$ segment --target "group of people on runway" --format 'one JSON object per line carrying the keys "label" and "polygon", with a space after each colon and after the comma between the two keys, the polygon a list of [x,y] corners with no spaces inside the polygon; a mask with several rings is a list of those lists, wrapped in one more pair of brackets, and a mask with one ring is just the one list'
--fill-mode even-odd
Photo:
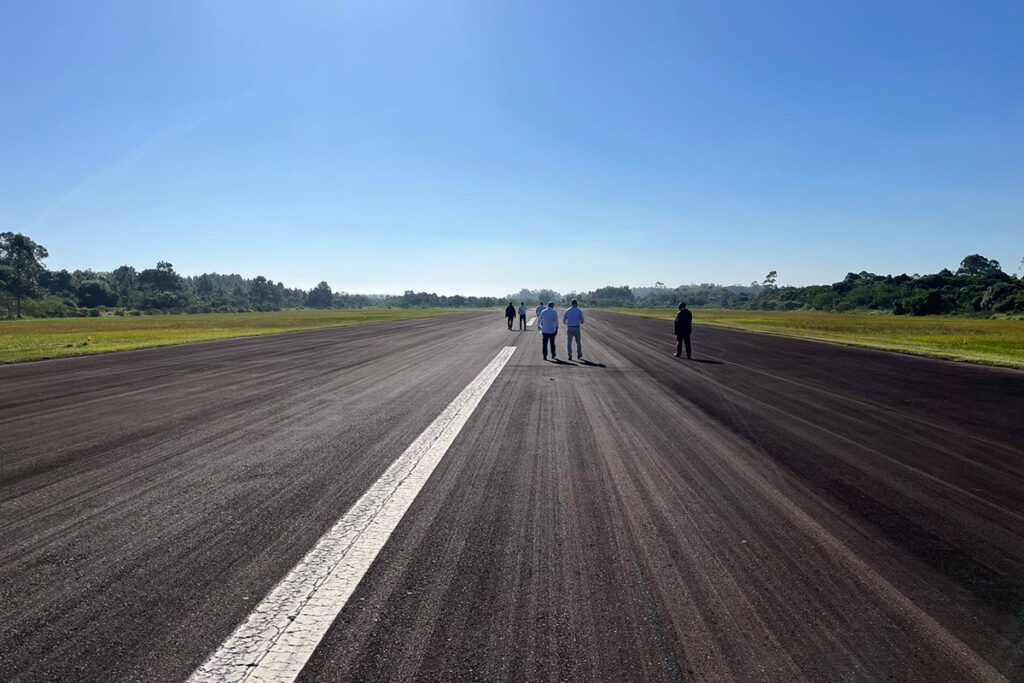
{"label": "group of people on runway", "polygon": [[[557,359],[555,343],[559,325],[559,315],[552,300],[545,305],[542,300],[536,309],[537,327],[542,336],[542,356],[547,361],[549,347],[552,361]],[[583,359],[581,343],[581,327],[585,320],[577,300],[573,299],[561,318],[567,329],[567,352],[569,361],[573,359],[572,349],[574,338],[576,343],[576,359]],[[675,357],[681,357],[684,345],[687,359],[691,359],[691,348],[692,314],[684,302],[680,302],[674,324],[676,340]],[[508,329],[512,330],[518,312],[519,330],[527,330],[527,305],[522,301],[518,309],[510,301],[505,310]]]}

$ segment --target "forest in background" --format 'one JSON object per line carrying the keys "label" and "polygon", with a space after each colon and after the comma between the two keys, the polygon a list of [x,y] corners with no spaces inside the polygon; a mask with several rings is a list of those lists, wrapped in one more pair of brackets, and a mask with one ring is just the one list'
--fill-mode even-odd
{"label": "forest in background", "polygon": [[0,232],[0,317],[57,317],[183,313],[270,311],[286,308],[476,308],[502,306],[508,301],[525,301],[530,307],[549,300],[563,306],[575,297],[584,307],[670,308],[685,300],[690,307],[752,310],[883,311],[901,315],[958,314],[965,315],[1024,314],[1024,279],[1004,272],[999,262],[974,253],[964,258],[955,271],[944,269],[930,275],[880,275],[868,272],[848,273],[843,280],[828,285],[778,286],[776,270],[751,285],[694,284],[669,287],[660,282],[645,287],[607,286],[590,291],[562,293],[548,289],[526,289],[501,297],[453,295],[408,291],[398,295],[338,293],[324,280],[311,290],[292,288],[261,275],[249,279],[237,274],[206,273],[195,276],[181,276],[166,260],[141,270],[125,264],[111,271],[75,270],[51,270],[45,267],[48,250],[21,233]]}

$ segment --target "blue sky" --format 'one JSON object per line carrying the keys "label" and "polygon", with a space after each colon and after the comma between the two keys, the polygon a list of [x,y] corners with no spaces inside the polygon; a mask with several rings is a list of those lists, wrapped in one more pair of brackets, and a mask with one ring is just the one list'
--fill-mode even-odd
{"label": "blue sky", "polygon": [[782,284],[832,283],[849,271],[931,273],[977,251],[1014,271],[1024,253],[1024,4],[1017,2],[644,2],[477,0],[75,2],[4,3],[0,18],[0,229],[25,232],[50,249],[50,268],[146,267],[166,259],[185,275],[208,271],[260,274],[306,288],[322,280],[349,292],[399,292],[406,289],[499,295],[528,286],[580,291],[607,284],[747,283],[776,268]]}

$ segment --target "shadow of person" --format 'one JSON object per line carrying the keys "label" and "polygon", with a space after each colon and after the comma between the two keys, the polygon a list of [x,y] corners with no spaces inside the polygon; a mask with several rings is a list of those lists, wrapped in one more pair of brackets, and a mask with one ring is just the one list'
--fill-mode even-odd
{"label": "shadow of person", "polygon": [[557,358],[553,358],[549,360],[551,361],[549,362],[560,365],[570,365],[572,364],[568,362]]}
{"label": "shadow of person", "polygon": [[595,363],[588,360],[578,359],[578,363],[585,366],[592,367],[605,368],[606,366],[600,363]]}
{"label": "shadow of person", "polygon": [[707,364],[713,364],[720,365],[724,363],[721,361],[692,358],[691,361],[693,362]]}

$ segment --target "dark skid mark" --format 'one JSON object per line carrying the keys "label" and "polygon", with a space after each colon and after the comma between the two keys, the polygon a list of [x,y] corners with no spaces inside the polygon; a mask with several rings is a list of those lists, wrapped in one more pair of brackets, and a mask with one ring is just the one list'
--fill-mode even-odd
{"label": "dark skid mark", "polygon": [[665,669],[665,673],[668,680],[674,683],[684,681],[685,679],[671,643],[651,588],[638,561],[634,560],[634,566],[637,573],[638,581],[643,591],[644,605],[650,619],[650,624],[656,634]]}

